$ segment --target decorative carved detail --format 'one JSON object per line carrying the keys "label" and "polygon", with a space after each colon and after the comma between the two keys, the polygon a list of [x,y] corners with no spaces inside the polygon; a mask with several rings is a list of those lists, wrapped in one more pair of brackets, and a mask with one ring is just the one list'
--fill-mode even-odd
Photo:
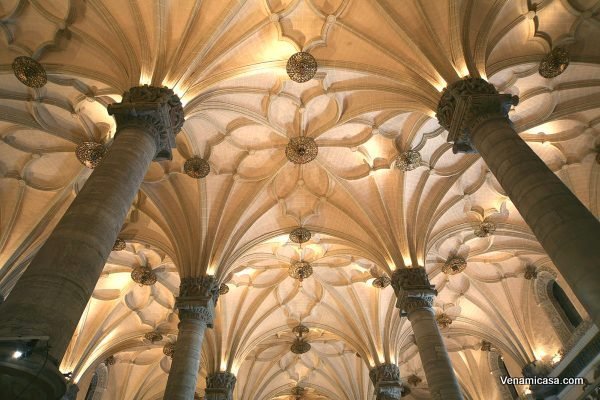
{"label": "decorative carved detail", "polygon": [[579,341],[594,325],[591,320],[584,320],[573,332],[571,336],[565,343],[563,347],[559,352],[563,358]]}
{"label": "decorative carved detail", "polygon": [[447,328],[451,325],[453,321],[447,314],[443,313],[440,314],[436,316],[436,321],[438,325],[441,329]]}
{"label": "decorative carved detail", "polygon": [[551,326],[552,326],[563,345],[567,343],[571,337],[572,333],[569,327],[561,316],[558,310],[558,306],[553,302],[552,285],[555,277],[545,271],[537,271],[537,277],[535,281],[535,295],[539,305],[549,318]]}
{"label": "decorative carved detail", "polygon": [[115,365],[116,363],[116,359],[113,354],[104,360],[104,364],[107,366]]}
{"label": "decorative carved detail", "polygon": [[198,320],[204,322],[207,326],[211,327],[214,319],[214,307],[202,306],[190,306],[187,308],[179,308],[179,317],[180,321],[191,320]]}
{"label": "decorative carved detail", "polygon": [[394,364],[382,364],[371,369],[369,373],[370,378],[375,387],[376,400],[395,400],[400,399],[402,391],[402,386],[400,380],[400,372],[398,366]]}
{"label": "decorative carved detail", "polygon": [[307,342],[304,340],[300,338],[296,338],[292,344],[290,348],[291,352],[295,354],[303,354],[307,352],[311,349],[311,345]]}
{"label": "decorative carved detail", "polygon": [[159,341],[161,341],[163,338],[162,334],[156,331],[151,331],[153,332],[149,332],[144,335],[144,338],[152,343]]}
{"label": "decorative carved detail", "polygon": [[422,378],[421,378],[415,374],[411,374],[413,375],[408,376],[406,381],[407,381],[408,384],[414,387],[416,387],[422,382]]}
{"label": "decorative carved detail", "polygon": [[206,380],[207,384],[206,389],[206,400],[233,400],[233,392],[236,382],[236,376],[229,372],[217,372],[207,376]]}
{"label": "decorative carved detail", "polygon": [[180,293],[176,300],[176,306],[179,310],[179,318],[181,322],[188,319],[195,319],[200,320],[206,323],[208,327],[211,327],[214,319],[214,307],[218,299],[220,287],[212,274],[199,277],[185,277],[181,279],[180,288]]}
{"label": "decorative carved detail", "polygon": [[300,83],[306,82],[313,78],[317,71],[317,63],[314,57],[310,53],[301,51],[294,54],[289,58],[286,67],[287,73],[291,80]]}
{"label": "decorative carved detail", "polygon": [[161,88],[146,85],[138,87],[134,87],[124,93],[121,103],[108,105],[108,115],[114,115],[118,126],[116,136],[120,130],[126,127],[141,127],[153,136],[157,144],[157,152],[154,159],[158,161],[172,159],[171,149],[176,147],[175,142],[175,137],[182,128],[184,121],[183,107],[179,98],[171,89],[165,87]]}
{"label": "decorative carved detail", "polygon": [[296,164],[305,164],[315,159],[318,154],[318,148],[313,138],[305,136],[300,136],[291,138],[285,150],[288,160]]}
{"label": "decorative carved detail", "polygon": [[302,282],[306,278],[310,277],[312,275],[313,271],[311,264],[307,262],[303,261],[297,261],[290,266],[288,270],[289,276]]}
{"label": "decorative carved detail", "polygon": [[173,358],[175,352],[176,344],[177,343],[173,343],[169,342],[170,343],[166,343],[163,347],[163,354],[166,356]]}
{"label": "decorative carved detail", "polygon": [[496,230],[496,224],[490,221],[483,221],[479,226],[479,228],[474,231],[475,236],[482,238],[491,236]]}
{"label": "decorative carved detail", "polygon": [[184,172],[189,176],[196,179],[204,178],[208,175],[210,171],[210,167],[209,163],[205,160],[198,157],[194,157],[187,160],[184,164]]}
{"label": "decorative carved detail", "polygon": [[376,278],[372,283],[373,286],[380,289],[384,288],[390,285],[391,281],[391,280],[387,275],[383,275],[381,276]]}
{"label": "decorative carved detail", "polygon": [[131,277],[133,281],[137,283],[141,286],[149,286],[154,285],[157,281],[157,277],[151,267],[145,266],[137,266],[131,273]]}
{"label": "decorative carved detail", "polygon": [[107,152],[107,148],[103,144],[94,142],[83,142],[76,147],[75,153],[78,160],[85,166],[90,169],[97,167]]}
{"label": "decorative carved detail", "polygon": [[126,242],[122,239],[121,238],[117,238],[112,248],[112,251],[120,251],[125,250],[126,246]]}
{"label": "decorative carved detail", "polygon": [[395,364],[382,364],[371,369],[369,374],[371,381],[375,384],[380,381],[400,381],[400,372],[398,366]]}
{"label": "decorative carved detail", "polygon": [[558,76],[563,73],[568,66],[570,60],[568,51],[564,48],[560,47],[556,47],[548,54],[543,58],[539,65],[539,74],[543,77],[549,79]]}
{"label": "decorative carved detail", "polygon": [[527,265],[525,268],[524,277],[525,279],[530,280],[537,278],[537,268],[533,265]]}
{"label": "decorative carved detail", "polygon": [[408,150],[398,155],[396,158],[395,167],[403,171],[410,171],[416,169],[420,165],[421,161],[421,156],[419,152],[414,150]]}
{"label": "decorative carved detail", "polygon": [[179,297],[201,297],[212,298],[216,303],[219,293],[219,287],[213,275],[205,275],[200,277],[185,277],[181,279]]}
{"label": "decorative carved detail", "polygon": [[467,263],[465,259],[459,256],[452,256],[447,260],[442,268],[443,272],[448,275],[454,275],[459,273],[463,271],[467,267]]}
{"label": "decorative carved detail", "polygon": [[310,330],[309,329],[307,326],[300,324],[299,324],[292,329],[292,332],[296,335],[300,337],[302,337],[302,335],[308,334]]}
{"label": "decorative carved detail", "polygon": [[448,130],[448,142],[454,142],[453,153],[476,153],[476,149],[471,145],[471,135],[478,125],[486,120],[498,118],[507,118],[510,107],[518,104],[518,97],[507,94],[499,94],[493,85],[480,78],[467,77],[452,84],[445,88],[439,101],[436,116],[441,126]]}
{"label": "decorative carved detail", "polygon": [[291,389],[291,394],[295,396],[298,400],[305,392],[305,390],[304,388],[299,386],[295,386],[295,387]]}
{"label": "decorative carved detail", "polygon": [[226,284],[224,283],[219,286],[219,295],[221,296],[227,294],[230,290],[229,286]]}
{"label": "decorative carved detail", "polygon": [[407,268],[398,269],[392,274],[391,283],[397,297],[397,301],[396,305],[401,311],[401,315],[405,316],[417,309],[422,308],[431,308],[437,292],[429,281],[425,269],[421,267]]}
{"label": "decorative carved detail", "polygon": [[492,351],[493,347],[492,343],[488,341],[483,340],[481,343],[481,347],[480,350],[483,351],[488,352]]}
{"label": "decorative carved detail", "polygon": [[298,243],[304,243],[309,241],[311,237],[311,232],[307,229],[302,227],[298,227],[291,231],[290,235],[289,233],[289,238],[291,242]]}
{"label": "decorative carved detail", "polygon": [[18,80],[25,85],[32,88],[42,88],[47,82],[47,77],[46,72],[42,65],[32,58],[25,56],[20,56],[15,58],[12,64],[13,73]]}

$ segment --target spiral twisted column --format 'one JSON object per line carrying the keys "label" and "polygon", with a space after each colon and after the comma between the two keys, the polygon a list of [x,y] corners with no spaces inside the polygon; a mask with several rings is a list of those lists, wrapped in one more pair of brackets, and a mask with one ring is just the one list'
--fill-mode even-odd
{"label": "spiral twisted column", "polygon": [[441,125],[449,130],[448,141],[454,142],[453,152],[478,152],[498,181],[553,262],[595,323],[600,326],[600,223],[559,178],[545,164],[516,132],[512,127],[508,115],[509,106],[518,104],[518,97],[498,93],[494,86],[479,78],[466,78],[450,85],[443,93],[438,106],[437,117]]}
{"label": "spiral twisted column", "polygon": [[[183,126],[183,109],[178,97],[169,89],[145,86],[132,88],[124,93],[122,102],[108,107],[108,112],[117,119],[117,132],[108,153],[94,170],[77,196],[17,283],[14,289],[0,307],[0,392],[10,398],[43,400],[60,398],[66,391],[65,381],[57,368],[97,282],[130,207],[151,161],[170,158],[175,136]],[[11,357],[15,348],[25,346],[31,350],[27,356],[17,359]]]}
{"label": "spiral twisted column", "polygon": [[233,400],[233,393],[236,381],[235,375],[229,372],[219,372],[208,375],[206,381],[207,383],[205,395],[205,400]]}
{"label": "spiral twisted column", "polygon": [[179,310],[179,316],[180,322],[178,326],[179,331],[172,362],[164,395],[164,400],[189,400],[194,398],[201,358],[201,350],[205,331],[207,327],[212,327],[214,316],[214,310],[219,294],[219,286],[213,276],[207,275],[200,277],[185,277],[181,280],[179,296],[176,301],[176,306]]}
{"label": "spiral twisted column", "polygon": [[444,343],[438,327],[432,307],[434,298],[438,294],[429,281],[425,269],[421,267],[405,268],[396,270],[392,276],[392,285],[397,297],[397,306],[401,312],[401,316],[407,316],[411,324],[415,340],[429,387],[431,398],[435,400],[462,400],[463,398]]}
{"label": "spiral twisted column", "polygon": [[400,379],[400,372],[399,367],[395,364],[381,364],[371,369],[369,373],[370,378],[375,388],[375,400],[397,400],[401,398],[402,390],[402,385]]}

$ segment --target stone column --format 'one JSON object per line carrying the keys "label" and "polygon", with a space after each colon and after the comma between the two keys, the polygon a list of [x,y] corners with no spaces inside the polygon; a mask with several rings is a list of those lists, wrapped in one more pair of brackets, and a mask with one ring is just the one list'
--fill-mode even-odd
{"label": "stone column", "polygon": [[600,223],[593,215],[518,135],[512,127],[507,115],[510,106],[519,102],[516,96],[498,94],[494,86],[479,78],[467,78],[452,84],[445,90],[439,103],[437,116],[440,124],[449,131],[448,141],[454,142],[454,152],[478,152],[481,156],[555,265],[596,324],[600,326]]}
{"label": "stone column", "polygon": [[371,369],[369,375],[372,382],[375,387],[375,395],[376,400],[397,400],[401,398],[402,390],[402,385],[400,379],[400,374],[399,367],[395,364],[381,364]]}
{"label": "stone column", "polygon": [[179,310],[179,331],[175,349],[164,396],[164,400],[189,400],[194,398],[200,365],[201,351],[205,331],[207,327],[212,327],[215,306],[219,295],[219,288],[213,276],[206,275],[202,277],[192,277],[182,278],[179,296],[176,301],[176,306]]}
{"label": "stone column", "polygon": [[407,316],[411,324],[415,339],[429,387],[432,400],[462,400],[463,398],[444,343],[438,327],[432,307],[434,298],[437,293],[433,286],[431,286],[424,268],[418,267],[416,268],[405,268],[396,270],[392,276],[392,285],[397,297],[397,306],[401,311],[401,316]]}
{"label": "stone column", "polygon": [[[183,125],[183,110],[178,98],[169,88],[134,87],[124,94],[122,103],[109,106],[109,114],[114,114],[117,121],[117,131],[110,149],[98,167],[94,170],[79,193],[0,308],[0,393],[23,392],[18,399],[53,400],[61,397],[66,389],[64,380],[57,367],[65,351],[98,280],[135,195],[152,160],[169,158],[175,135]],[[16,347],[26,344],[33,349],[27,358],[10,358]]]}
{"label": "stone column", "polygon": [[236,381],[236,376],[229,372],[218,372],[209,375],[206,380],[207,384],[205,396],[205,400],[233,400],[233,393]]}

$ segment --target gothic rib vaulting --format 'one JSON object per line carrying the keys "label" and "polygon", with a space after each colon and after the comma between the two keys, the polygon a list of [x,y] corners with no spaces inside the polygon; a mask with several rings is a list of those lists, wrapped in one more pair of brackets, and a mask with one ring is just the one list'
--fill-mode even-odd
{"label": "gothic rib vaulting", "polygon": [[[83,151],[82,142],[96,142],[111,151],[117,124],[106,108],[122,101],[123,92],[140,85],[172,88],[182,101],[185,120],[169,159],[150,163],[114,246],[61,359],[55,360],[61,372],[69,374],[70,399],[162,400],[173,360],[177,360],[178,323],[183,307],[176,305],[181,279],[213,275],[220,290],[211,327],[204,332],[195,398],[248,400],[299,399],[363,400],[400,398],[378,384],[379,380],[401,382],[403,399],[434,399],[412,328],[420,322],[401,316],[391,278],[395,270],[422,266],[438,292],[431,305],[464,400],[533,398],[529,386],[500,384],[500,375],[523,376],[523,368],[538,360],[558,375],[598,339],[594,318],[558,269],[481,156],[459,151],[435,116],[443,89],[465,77],[484,78],[502,93],[520,97],[507,113],[520,137],[597,218],[600,211],[600,6],[599,0],[4,0],[0,1],[0,271],[1,315],[19,289],[17,282],[94,170],[104,151]],[[554,398],[582,399],[598,385],[598,351],[574,375],[588,378],[589,386],[569,385]],[[17,79],[12,62],[19,56],[31,57],[42,65],[48,80],[42,87],[28,87]],[[305,82],[293,82],[285,71],[289,57],[302,51],[315,57],[317,73]],[[548,79],[540,74],[540,62],[554,49],[566,49],[569,65]],[[220,371],[235,375],[235,387],[224,395],[205,394],[207,379]],[[295,156],[313,159],[303,164],[289,161],[289,141],[296,138],[313,138]],[[376,380],[376,366],[398,364],[400,377]],[[297,227],[308,229],[310,239],[289,235]],[[301,260],[310,264],[312,271],[292,268]]]}

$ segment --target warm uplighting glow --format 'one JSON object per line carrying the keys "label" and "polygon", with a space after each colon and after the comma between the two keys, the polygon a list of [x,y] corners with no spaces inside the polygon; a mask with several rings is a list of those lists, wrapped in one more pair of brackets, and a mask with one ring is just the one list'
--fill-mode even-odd
{"label": "warm uplighting glow", "polygon": [[152,79],[152,78],[151,74],[147,74],[142,72],[140,75],[140,79],[139,82],[140,86],[145,85],[151,85]]}
{"label": "warm uplighting glow", "polygon": [[21,358],[23,354],[20,350],[16,350],[16,352],[15,350],[12,356],[13,358],[17,359]]}
{"label": "warm uplighting glow", "polygon": [[447,86],[447,82],[444,80],[440,78],[440,81],[434,83],[433,85],[436,89],[438,92],[442,92]]}
{"label": "warm uplighting glow", "polygon": [[210,275],[215,275],[217,269],[215,265],[213,264],[212,264],[208,266],[207,270],[207,274]]}
{"label": "warm uplighting glow", "polygon": [[544,350],[538,349],[536,350],[534,350],[534,355],[535,353],[536,360],[542,361],[542,360],[547,354]]}
{"label": "warm uplighting glow", "polygon": [[528,395],[529,395],[533,392],[528,388],[524,390],[523,394]]}
{"label": "warm uplighting glow", "polygon": [[250,276],[253,274],[254,269],[249,267],[247,267],[242,270],[235,273],[234,275],[237,276],[247,275]]}
{"label": "warm uplighting glow", "polygon": [[560,362],[562,358],[561,354],[557,353],[553,356],[552,361],[555,365],[556,364]]}

